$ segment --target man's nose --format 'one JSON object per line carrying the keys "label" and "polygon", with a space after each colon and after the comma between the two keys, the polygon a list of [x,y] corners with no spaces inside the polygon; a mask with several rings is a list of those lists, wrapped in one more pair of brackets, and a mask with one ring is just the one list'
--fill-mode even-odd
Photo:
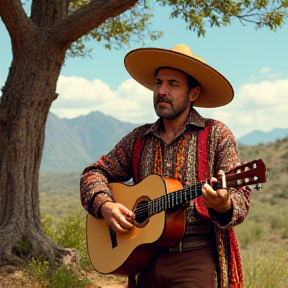
{"label": "man's nose", "polygon": [[164,95],[168,93],[167,85],[164,83],[163,83],[159,86],[158,91],[158,93],[162,95]]}

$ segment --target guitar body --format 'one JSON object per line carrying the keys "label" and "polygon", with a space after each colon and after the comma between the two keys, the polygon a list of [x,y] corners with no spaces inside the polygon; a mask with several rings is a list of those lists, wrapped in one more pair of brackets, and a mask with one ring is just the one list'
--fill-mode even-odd
{"label": "guitar body", "polygon": [[[135,275],[141,272],[152,259],[157,252],[159,247],[172,247],[177,245],[181,240],[184,234],[186,221],[185,209],[179,208],[176,210],[163,211],[148,218],[142,223],[137,223],[128,233],[122,233],[114,232],[114,248],[113,246],[109,226],[105,220],[96,218],[89,214],[87,216],[87,243],[88,253],[92,264],[97,271],[104,274],[129,275]],[[147,177],[136,185],[130,186],[119,183],[108,184],[110,189],[116,202],[120,203],[133,211],[139,203],[150,199],[152,200],[172,192],[183,188],[179,181],[153,174]]]}

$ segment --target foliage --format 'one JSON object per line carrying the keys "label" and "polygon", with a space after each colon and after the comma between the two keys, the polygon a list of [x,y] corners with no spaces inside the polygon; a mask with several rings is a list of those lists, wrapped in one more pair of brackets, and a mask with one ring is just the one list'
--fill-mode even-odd
{"label": "foliage", "polygon": [[31,252],[32,252],[32,248],[28,243],[25,238],[23,239],[18,239],[14,245],[13,249],[13,253],[16,255],[20,256],[22,258],[26,258],[28,255],[28,258]]}
{"label": "foliage", "polygon": [[38,260],[32,259],[27,268],[28,275],[32,279],[37,283],[37,287],[42,288],[77,288],[84,287],[88,284],[87,280],[79,279],[79,274],[76,269],[72,269],[64,265],[59,265],[55,267],[52,267],[49,262],[46,261],[42,262]]}
{"label": "foliage", "polygon": [[[163,36],[163,32],[159,31],[150,31],[149,28],[150,23],[149,21],[153,14],[147,12],[144,8],[142,2],[138,2],[136,5],[122,14],[115,17],[109,17],[106,21],[72,44],[68,52],[68,56],[76,57],[77,56],[84,56],[90,53],[94,48],[86,49],[86,43],[91,40],[95,40],[98,42],[102,42],[105,48],[111,50],[112,48],[117,49],[128,48],[130,42],[136,42],[141,45],[145,45],[147,43],[148,39],[153,41],[158,39]],[[70,11],[73,12],[92,1],[72,1],[70,4]]]}
{"label": "foliage", "polygon": [[37,260],[33,258],[26,269],[30,279],[36,283],[38,288],[62,288],[69,287],[73,288],[84,287],[88,284],[88,280],[82,277],[80,273],[81,269],[91,269],[91,265],[86,251],[85,214],[82,209],[72,213],[67,214],[64,218],[57,221],[47,214],[42,219],[43,231],[56,243],[64,247],[77,249],[81,257],[81,262],[79,267],[75,267],[72,265],[57,264],[52,266],[48,261],[42,261],[38,259]]}
{"label": "foliage", "polygon": [[206,27],[208,26],[212,27],[215,25],[219,27],[223,25],[224,26],[231,23],[231,19],[236,18],[243,24],[250,22],[255,24],[257,28],[268,27],[272,30],[275,30],[283,25],[285,17],[287,17],[288,2],[279,0],[267,1],[269,0],[261,0],[251,1],[247,0],[243,1],[235,1],[229,0],[225,1],[219,0],[210,0],[206,1],[196,0],[191,1],[181,0],[161,0],[160,2],[163,6],[167,5],[171,5],[173,9],[171,16],[173,18],[179,17],[185,20],[188,24],[189,29],[197,32],[198,36],[204,36]]}
{"label": "foliage", "polygon": [[[231,24],[231,20],[236,18],[244,25],[251,23],[255,24],[256,28],[268,27],[274,31],[282,26],[287,16],[288,6],[288,1],[275,0],[271,1],[265,0],[247,0],[243,1],[221,0],[210,0],[206,1],[198,0],[155,0],[161,6],[171,6],[172,10],[170,17],[183,19],[187,24],[188,29],[196,32],[198,37],[204,36],[207,28],[215,26],[219,27]],[[108,19],[98,27],[73,43],[69,51],[69,56],[84,56],[92,51],[92,49],[86,49],[85,43],[89,40],[93,39],[99,42],[103,42],[105,48],[110,50],[112,48],[118,49],[127,48],[132,41],[140,42],[140,46],[146,44],[148,40],[156,40],[163,36],[162,31],[149,31],[150,17],[157,16],[147,12],[147,7],[152,5],[145,5],[145,1],[139,1],[136,5],[122,14]],[[70,12],[73,12],[91,2],[91,0],[83,0],[79,1],[75,0],[70,2]]]}
{"label": "foliage", "polygon": [[80,254],[81,258],[81,267],[90,267],[90,261],[87,254],[86,249],[86,228],[85,217],[86,215],[83,209],[75,211],[68,214],[62,219],[58,220],[54,220],[50,215],[45,215],[42,220],[43,228],[44,232],[56,243],[64,247],[69,248],[73,248],[77,250]]}

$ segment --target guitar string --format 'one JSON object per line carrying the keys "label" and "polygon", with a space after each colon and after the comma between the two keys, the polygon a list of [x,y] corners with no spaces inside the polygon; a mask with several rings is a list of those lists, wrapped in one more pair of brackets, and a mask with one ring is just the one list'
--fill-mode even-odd
{"label": "guitar string", "polygon": [[[187,199],[187,190],[189,190],[189,194],[193,193],[194,192],[196,193],[198,186],[202,187],[203,183],[207,182],[206,181],[202,181],[202,182],[196,184],[174,192],[165,195],[155,199],[149,201],[144,204],[139,204],[135,210],[134,209],[134,214],[138,216],[147,215],[149,210],[154,209],[153,214],[158,213],[164,210],[169,206],[168,209],[171,208],[175,207],[175,205],[178,205],[183,203],[183,194]],[[245,164],[241,166],[237,167],[237,168],[236,174],[239,174],[247,172],[246,167],[248,167],[250,172],[258,167],[255,163],[252,165],[256,165],[256,167],[253,166],[253,168],[249,167],[249,165]],[[176,203],[179,198],[180,202],[173,205],[174,200]],[[193,199],[199,196],[195,195],[195,197],[190,197]],[[177,192],[181,196],[177,197]],[[236,170],[236,167],[235,169],[230,171],[231,172],[235,170]],[[154,208],[149,206],[154,205]],[[237,172],[239,171],[239,168],[241,172]],[[251,175],[248,177],[251,178]],[[168,199],[168,198],[172,198],[173,199]],[[174,199],[173,195],[175,195]],[[170,207],[169,203],[171,203]],[[243,167],[245,166],[245,169]],[[195,191],[192,190],[194,189]]]}
{"label": "guitar string", "polygon": [[[202,185],[207,181],[203,181],[201,182],[196,184],[177,191],[172,192],[165,195],[149,201],[144,204],[139,204],[137,208],[134,210],[134,214],[138,216],[148,215],[148,211],[152,209],[154,210],[152,214],[156,214],[164,210],[169,206],[168,209],[171,208],[175,207],[175,205],[178,205],[183,203],[183,194],[185,198],[188,194],[190,196],[189,194],[198,191],[196,190],[202,187]],[[177,203],[173,205],[173,201],[177,202],[177,200],[181,200],[181,203]],[[191,198],[193,199],[197,197],[201,195],[197,195],[194,197]],[[177,194],[179,194],[179,197],[177,197]],[[152,205],[154,205],[154,207],[150,207]],[[240,174],[242,173],[238,173],[236,174]],[[149,202],[151,205],[149,206]],[[171,203],[170,207],[169,203]]]}
{"label": "guitar string", "polygon": [[[152,214],[156,214],[164,210],[165,210],[165,206],[168,208],[172,208],[183,203],[183,198],[185,197],[185,193],[184,192],[180,192],[181,194],[177,197],[178,196],[169,195],[171,199],[168,199],[167,195],[161,197],[142,204],[139,204],[137,208],[135,209],[134,214],[138,216],[148,215],[149,210],[155,210],[150,212],[152,212]],[[196,196],[191,198],[193,199],[200,195],[195,195]],[[151,207],[152,203],[154,203],[154,207],[153,208]],[[178,200],[180,201],[178,203],[177,199]],[[151,205],[148,204],[150,203]]]}
{"label": "guitar string", "polygon": [[[194,186],[187,187],[183,189],[170,193],[149,201],[145,203],[141,204],[140,203],[134,211],[134,215],[141,216],[148,215],[148,211],[151,210],[149,206],[149,202],[151,204],[150,206],[154,204],[154,210],[158,213],[166,209],[164,207],[171,208],[183,203],[183,198],[186,199],[185,201],[189,200],[194,199],[199,196],[201,196],[197,194],[197,191],[201,191],[202,186],[205,181],[204,181],[200,183],[199,183]],[[195,195],[191,195],[193,197],[190,197],[190,194],[194,194]],[[177,196],[178,193],[178,198]],[[173,204],[174,201],[174,206]],[[170,203],[171,205],[168,204]]]}

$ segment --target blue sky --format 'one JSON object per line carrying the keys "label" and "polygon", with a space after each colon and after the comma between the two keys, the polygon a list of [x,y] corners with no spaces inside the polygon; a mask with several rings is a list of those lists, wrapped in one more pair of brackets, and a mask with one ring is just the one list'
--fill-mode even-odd
{"label": "blue sky", "polygon": [[[257,29],[251,24],[244,26],[234,19],[231,26],[207,28],[205,37],[198,38],[196,33],[186,29],[186,23],[182,20],[169,19],[169,9],[154,6],[156,16],[153,19],[151,29],[165,32],[163,37],[155,42],[147,42],[147,47],[171,48],[176,44],[182,43],[188,45],[194,53],[204,59],[206,63],[210,65],[221,73],[230,81],[234,88],[235,94],[234,100],[229,104],[223,107],[210,109],[197,109],[203,116],[216,119],[225,123],[233,132],[236,137],[240,137],[254,130],[270,131],[275,128],[288,128],[288,23],[275,32],[265,28]],[[118,51],[114,50],[110,51],[105,50],[100,43],[89,43],[94,46],[91,57],[81,58],[71,58],[66,61],[58,81],[57,91],[61,96],[52,104],[51,111],[60,117],[72,118],[90,113],[97,110],[123,121],[135,123],[143,123],[156,121],[156,117],[153,106],[151,92],[134,81],[125,70],[123,62],[126,53],[135,48],[142,47],[137,43],[132,43],[129,49]],[[0,87],[4,85],[12,58],[11,48],[9,36],[2,22],[0,22]]]}

